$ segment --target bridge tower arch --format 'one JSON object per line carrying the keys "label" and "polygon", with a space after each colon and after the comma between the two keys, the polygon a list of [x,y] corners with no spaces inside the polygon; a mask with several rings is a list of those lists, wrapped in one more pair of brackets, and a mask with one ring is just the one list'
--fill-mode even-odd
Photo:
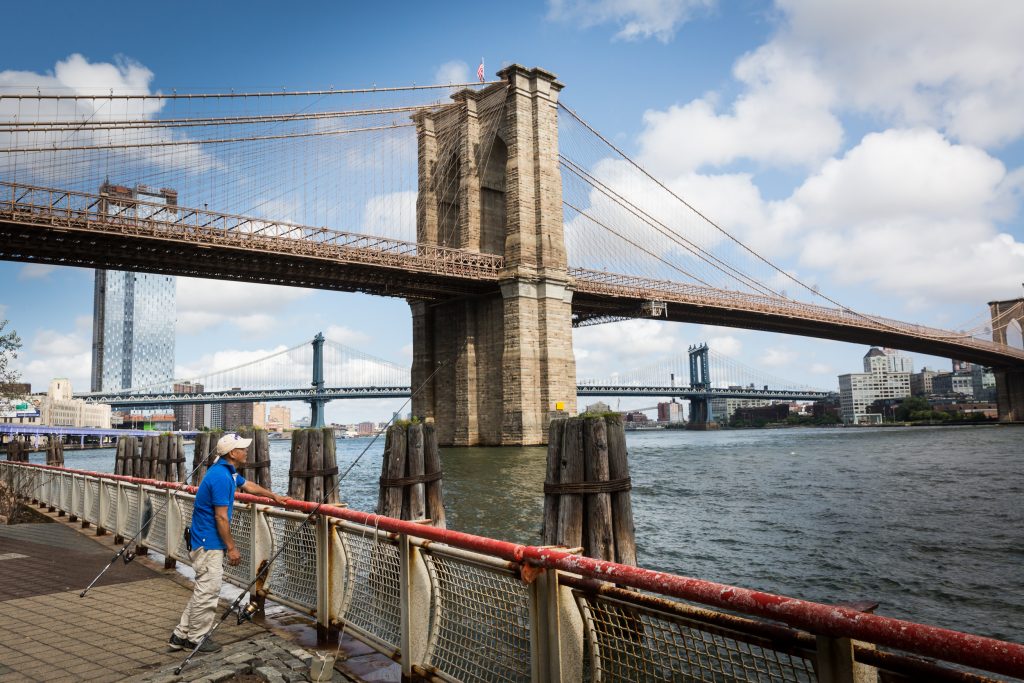
{"label": "bridge tower arch", "polygon": [[522,445],[546,443],[549,415],[560,401],[569,412],[575,412],[575,363],[572,346],[571,291],[564,241],[561,180],[558,156],[557,98],[562,86],[550,72],[513,65],[497,73],[502,82],[477,91],[463,90],[452,95],[453,106],[417,114],[418,158],[417,241],[504,256],[500,287],[489,295],[439,302],[410,301],[413,324],[412,389],[423,387],[412,399],[414,415],[434,418],[442,445]]}
{"label": "bridge tower arch", "polygon": [[[993,372],[995,376],[999,417],[1000,421],[1024,421],[1024,366],[994,367]],[[1024,324],[1024,298],[1010,300],[989,302],[992,324],[992,338],[995,343],[1017,345],[1021,344],[1021,329]]]}
{"label": "bridge tower arch", "polygon": [[[690,388],[708,390],[711,386],[709,359],[709,346],[704,343],[699,345],[691,345],[688,350],[690,374]],[[699,398],[694,397],[690,399],[689,421],[691,429],[704,429],[714,422],[710,397]]]}

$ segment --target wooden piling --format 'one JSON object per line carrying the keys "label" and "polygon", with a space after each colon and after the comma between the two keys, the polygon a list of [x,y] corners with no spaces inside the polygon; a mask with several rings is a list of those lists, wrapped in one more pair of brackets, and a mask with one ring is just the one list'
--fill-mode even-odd
{"label": "wooden piling", "polygon": [[323,432],[319,429],[309,429],[307,439],[308,443],[307,450],[307,478],[306,487],[307,501],[319,502],[324,497],[323,478],[324,463],[323,458]]}
{"label": "wooden piling", "polygon": [[[589,549],[588,555],[597,559],[612,561],[615,556],[613,540],[611,498],[609,493],[598,491],[585,496],[586,532],[585,546]],[[586,455],[584,460],[586,481],[589,483],[608,482],[609,478],[607,428],[604,418],[592,418],[584,421],[584,451]]]}
{"label": "wooden piling", "polygon": [[[384,455],[388,466],[384,479],[393,480],[404,478],[406,469],[407,431],[405,427],[400,425],[393,425],[388,428],[388,441],[391,449]],[[380,514],[391,517],[401,518],[404,498],[402,486],[387,486],[383,492],[383,497],[379,500]]]}
{"label": "wooden piling", "polygon": [[179,482],[184,482],[186,477],[185,466],[186,458],[184,446],[184,437],[180,434],[176,436],[174,447],[175,453],[175,476],[174,481]]}
{"label": "wooden piling", "polygon": [[256,429],[254,436],[254,440],[255,452],[254,456],[255,466],[254,481],[259,485],[269,490],[272,488],[268,431],[261,429]]}
{"label": "wooden piling", "polygon": [[379,514],[409,520],[429,519],[435,527],[446,528],[446,519],[443,502],[440,460],[434,424],[409,423],[390,426],[386,433],[377,509]]}
{"label": "wooden piling", "polygon": [[435,427],[433,423],[428,423],[423,426],[424,444],[424,463],[426,476],[436,475],[438,477],[426,483],[426,500],[427,514],[436,528],[446,529],[446,519],[443,501],[442,480],[440,476],[442,472]]}
{"label": "wooden piling", "polygon": [[[563,446],[559,464],[559,484],[582,484],[585,477],[583,423],[582,419],[572,419],[566,424],[563,439]],[[559,522],[556,543],[569,547],[578,547],[582,545],[583,537],[583,495],[576,493],[562,493],[559,503]]]}
{"label": "wooden piling", "polygon": [[129,441],[132,460],[132,476],[139,477],[142,470],[142,458],[141,445],[137,437],[130,437]]}
{"label": "wooden piling", "polygon": [[[545,482],[560,482],[560,470],[561,454],[566,423],[566,418],[556,418],[551,421],[549,427],[549,433]],[[542,530],[542,544],[547,545],[558,545],[559,498],[561,494],[545,491]]]}
{"label": "wooden piling", "polygon": [[299,500],[308,500],[306,496],[306,480],[302,475],[307,471],[308,446],[308,430],[295,430],[292,434],[291,454],[288,493],[289,497]]}
{"label": "wooden piling", "polygon": [[154,448],[154,441],[155,437],[151,436],[145,436],[142,441],[141,470],[138,476],[145,478],[151,478],[152,459],[152,455]]}
{"label": "wooden piling", "polygon": [[124,438],[118,438],[116,443],[115,454],[114,475],[124,475],[124,462],[125,440]]}
{"label": "wooden piling", "polygon": [[584,555],[636,566],[635,532],[631,506],[628,461],[624,430],[621,418],[614,415],[551,420],[549,428],[549,443],[545,485],[543,539],[544,545],[582,546]]}
{"label": "wooden piling", "polygon": [[323,465],[325,472],[323,479],[324,485],[324,492],[327,504],[336,504],[340,502],[340,492],[338,488],[339,483],[337,467],[336,448],[336,439],[332,428],[323,428]]}
{"label": "wooden piling", "polygon": [[[631,505],[631,495],[629,490],[622,490],[611,493],[612,516],[615,521],[614,529],[615,535],[615,561],[621,564],[637,566],[634,518]],[[624,426],[621,415],[610,415],[605,418],[607,426],[609,478],[614,481],[629,478],[628,456]]]}
{"label": "wooden piling", "polygon": [[[407,476],[411,478],[418,477],[422,478],[425,472],[424,451],[423,424],[415,423],[408,426],[407,467]],[[423,482],[414,482],[409,485],[408,494],[409,520],[426,519],[425,496],[425,486]]]}

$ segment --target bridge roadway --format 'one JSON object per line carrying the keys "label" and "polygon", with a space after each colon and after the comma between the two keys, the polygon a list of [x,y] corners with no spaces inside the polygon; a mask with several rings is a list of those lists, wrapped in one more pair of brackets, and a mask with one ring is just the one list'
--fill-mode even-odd
{"label": "bridge roadway", "polygon": [[[149,218],[101,213],[102,198],[98,195],[0,182],[0,259],[92,268],[104,268],[368,293],[417,300],[438,300],[496,292],[505,273],[504,257],[449,248],[182,207],[136,203],[154,214]],[[999,369],[1024,367],[1024,351],[942,330],[786,299],[584,269],[570,270],[573,315],[579,320],[603,317],[645,317],[641,307],[652,300],[667,303],[667,320],[728,326],[892,347],[973,362]]]}
{"label": "bridge roadway", "polygon": [[[233,403],[354,399],[406,398],[411,394],[409,387],[340,387],[316,391],[309,389],[226,390],[216,392],[125,394],[81,394],[76,397],[91,403],[109,404],[114,408],[145,406],[167,406],[206,403]],[[836,392],[786,390],[782,389],[755,389],[630,386],[583,384],[577,387],[577,396],[620,396],[665,397],[686,399],[743,398],[771,400],[817,400],[838,397]]]}

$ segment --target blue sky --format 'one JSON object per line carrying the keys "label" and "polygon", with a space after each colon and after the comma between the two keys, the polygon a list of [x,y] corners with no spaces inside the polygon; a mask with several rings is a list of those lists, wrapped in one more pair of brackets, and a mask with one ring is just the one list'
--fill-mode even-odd
{"label": "blue sky", "polygon": [[[489,75],[510,61],[547,68],[566,84],[562,100],[697,206],[783,266],[815,280],[832,296],[852,308],[946,328],[982,315],[986,300],[1021,296],[1024,265],[1020,208],[1024,152],[1024,10],[1019,2],[959,3],[801,0],[718,2],[711,0],[605,0],[523,3],[499,8],[482,3],[408,3],[399,7],[332,3],[178,3],[172,10],[143,3],[115,13],[72,2],[21,5],[16,14],[24,31],[9,32],[0,48],[0,86],[26,88],[77,54],[91,65],[114,64],[112,88],[130,63],[149,71],[149,90],[305,89],[440,82],[471,75],[483,55]],[[402,364],[412,356],[408,308],[403,301],[354,295],[192,281],[180,284],[176,356],[181,374],[203,372],[290,346],[322,330],[336,340]],[[581,330],[575,340],[580,377],[651,365],[699,340],[769,374],[832,388],[838,373],[858,370],[865,347],[738,330],[636,321]],[[37,389],[54,376],[69,376],[77,388],[86,389],[92,309],[92,272],[0,262],[0,313],[25,341],[18,364]],[[387,417],[396,402],[334,402],[327,411],[333,421]],[[948,360],[917,356],[914,365],[948,367]],[[261,312],[240,314],[241,304],[258,300]]]}

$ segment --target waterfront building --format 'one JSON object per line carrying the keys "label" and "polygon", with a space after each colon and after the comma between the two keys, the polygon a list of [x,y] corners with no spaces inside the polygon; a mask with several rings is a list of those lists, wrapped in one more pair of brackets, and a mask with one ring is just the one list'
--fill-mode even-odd
{"label": "waterfront building", "polygon": [[40,401],[40,424],[48,426],[69,427],[93,427],[111,429],[111,406],[104,404],[91,404],[73,397],[71,383],[65,378],[56,378],[51,381],[47,395]]}
{"label": "waterfront building", "polygon": [[971,370],[973,394],[975,401],[982,402],[991,402],[993,403],[997,401],[995,377],[993,372],[990,368],[974,365]]}
{"label": "waterfront building", "polygon": [[252,404],[253,415],[252,416],[252,426],[258,428],[266,428],[267,424],[267,408],[266,403],[258,402]]}
{"label": "waterfront building", "polygon": [[920,372],[911,374],[911,393],[915,396],[930,396],[933,392],[933,378],[941,372],[929,369],[925,366]]}
{"label": "waterfront building", "polygon": [[360,436],[367,436],[371,435],[375,432],[376,426],[373,422],[360,422],[356,427],[357,434]]}
{"label": "waterfront building", "polygon": [[933,379],[933,394],[941,396],[961,396],[974,397],[974,382],[972,372],[964,371],[959,372],[939,373]]}
{"label": "waterfront building", "polygon": [[[91,391],[115,391],[165,382],[173,377],[176,310],[176,279],[171,276],[97,269],[95,273]],[[132,188],[105,183],[101,188],[100,212],[115,213],[122,217],[146,217],[159,212],[173,212],[177,204],[177,193],[169,189],[154,190],[142,185]]]}
{"label": "waterfront building", "polygon": [[203,405],[203,417],[204,425],[210,429],[219,430],[224,430],[224,404],[220,403],[212,403]]}
{"label": "waterfront building", "polygon": [[[187,431],[200,430],[207,424],[205,420],[205,406],[201,404],[174,405],[173,411],[175,416],[174,423],[174,429]],[[185,382],[173,384],[173,393],[199,393],[204,391],[204,387],[201,383]]]}
{"label": "waterfront building", "polygon": [[254,411],[255,403],[247,402],[249,403],[229,403],[224,405],[223,416],[223,428],[228,431],[236,431],[244,427],[248,427],[254,425]]}
{"label": "waterfront building", "polygon": [[658,404],[658,421],[665,423],[680,423],[685,421],[685,415],[683,409],[683,404],[673,400],[670,402],[662,402]]}
{"label": "waterfront building", "polygon": [[291,412],[289,407],[281,405],[273,405],[269,407],[267,425],[268,429],[280,431],[284,430],[291,429]]}
{"label": "waterfront building", "polygon": [[864,373],[881,372],[913,373],[913,359],[892,349],[872,347],[863,359]]}
{"label": "waterfront building", "polygon": [[[714,398],[710,399],[711,417],[714,421],[721,423],[728,423],[737,410],[741,408],[755,408],[769,405],[771,401],[765,399],[743,398]],[[732,388],[741,388],[739,387],[729,387]]]}
{"label": "waterfront building", "polygon": [[849,424],[864,424],[881,423],[882,414],[872,410],[871,406],[876,402],[904,398],[911,395],[910,381],[911,372],[903,370],[899,371],[891,371],[893,367],[912,368],[912,364],[908,366],[898,354],[888,354],[873,346],[863,358],[864,373],[850,373],[839,376],[840,400],[840,414],[843,421]]}

